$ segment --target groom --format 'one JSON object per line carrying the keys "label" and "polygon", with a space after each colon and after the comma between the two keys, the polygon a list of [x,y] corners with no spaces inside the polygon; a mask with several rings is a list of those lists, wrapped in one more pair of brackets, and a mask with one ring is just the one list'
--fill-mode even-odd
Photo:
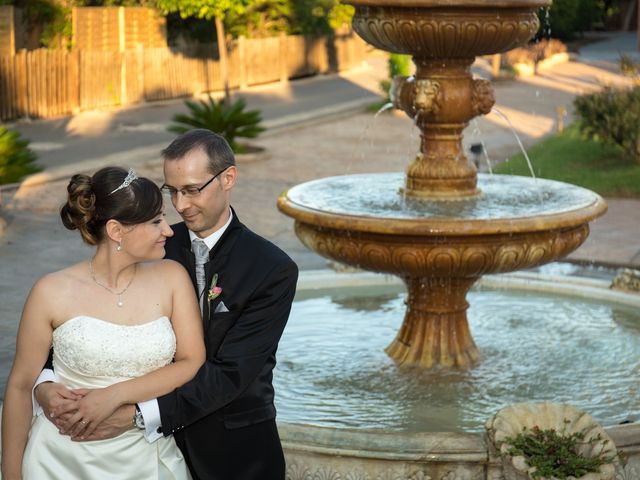
{"label": "groom", "polygon": [[[166,240],[166,257],[180,262],[190,273],[196,294],[203,290],[202,273],[204,269],[204,290],[200,297],[203,316],[207,360],[193,380],[168,395],[139,405],[122,407],[87,440],[113,437],[132,427],[132,422],[144,430],[148,441],[173,434],[195,480],[283,480],[285,476],[284,458],[276,426],[272,374],[278,342],[287,321],[295,291],[298,271],[296,265],[284,252],[243,225],[230,205],[230,195],[237,177],[234,155],[226,141],[220,136],[207,130],[196,129],[179,136],[163,151],[165,184],[161,188],[168,193],[175,208],[184,221],[172,226],[175,235]],[[36,398],[47,414],[63,401],[57,384],[45,383],[36,387]],[[205,243],[204,253],[194,255],[195,244],[200,239]],[[67,427],[64,422],[57,421],[63,432]]]}

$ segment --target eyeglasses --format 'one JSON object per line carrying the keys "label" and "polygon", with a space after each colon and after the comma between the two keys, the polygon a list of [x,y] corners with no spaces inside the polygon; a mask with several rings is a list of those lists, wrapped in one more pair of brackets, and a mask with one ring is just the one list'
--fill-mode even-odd
{"label": "eyeglasses", "polygon": [[183,197],[192,198],[198,196],[204,188],[205,188],[210,184],[221,174],[230,167],[227,166],[214,175],[210,180],[200,187],[194,186],[189,186],[178,189],[168,185],[162,184],[161,191],[165,194],[175,198],[179,192]]}

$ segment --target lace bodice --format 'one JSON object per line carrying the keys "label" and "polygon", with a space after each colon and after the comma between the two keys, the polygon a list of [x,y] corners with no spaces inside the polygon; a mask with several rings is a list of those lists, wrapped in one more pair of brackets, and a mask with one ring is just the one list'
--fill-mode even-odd
{"label": "lace bodice", "polygon": [[163,316],[154,321],[138,325],[119,325],[88,316],[77,316],[67,321],[53,331],[54,370],[60,380],[75,387],[94,387],[105,386],[120,380],[140,376],[166,365],[172,361],[176,347],[176,340],[169,317]]}

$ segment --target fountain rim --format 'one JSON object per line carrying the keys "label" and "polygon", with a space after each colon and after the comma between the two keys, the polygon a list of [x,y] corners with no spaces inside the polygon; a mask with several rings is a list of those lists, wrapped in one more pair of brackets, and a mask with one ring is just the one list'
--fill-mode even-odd
{"label": "fountain rim", "polygon": [[493,9],[497,8],[504,9],[539,8],[550,7],[553,0],[492,0],[490,3],[485,0],[343,0],[343,3],[349,4],[355,7],[374,7],[387,9],[406,8],[417,8],[445,10],[451,8],[472,8]]}
{"label": "fountain rim", "polygon": [[[607,205],[603,198],[593,191],[593,200],[589,205],[557,213],[498,219],[435,218],[421,218],[417,219],[403,218],[389,218],[329,212],[298,203],[289,198],[287,190],[281,194],[277,201],[277,206],[280,211],[300,222],[314,227],[374,234],[430,237],[446,235],[452,237],[475,237],[489,235],[514,234],[542,232],[572,228],[589,222],[607,212]],[[297,188],[306,184],[350,175],[321,178],[299,184],[291,188]],[[457,201],[454,199],[436,199],[430,201]],[[556,182],[550,180],[538,179],[547,182]]]}
{"label": "fountain rim", "polygon": [[[388,460],[423,461],[427,457],[430,462],[453,462],[457,461],[482,463],[487,461],[487,445],[484,432],[417,432],[413,433],[327,427],[309,424],[278,421],[277,423],[283,446],[287,450],[295,450],[326,455],[338,455],[342,457],[349,457]],[[603,426],[607,434],[613,439],[617,449],[631,448],[635,449],[640,443],[640,423]]]}

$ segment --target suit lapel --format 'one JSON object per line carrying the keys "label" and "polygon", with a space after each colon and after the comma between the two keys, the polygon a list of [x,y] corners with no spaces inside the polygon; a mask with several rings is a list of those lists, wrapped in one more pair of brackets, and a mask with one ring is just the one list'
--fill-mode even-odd
{"label": "suit lapel", "polygon": [[[234,245],[240,234],[245,227],[239,220],[237,215],[232,208],[233,217],[229,226],[210,252],[210,260],[205,266],[205,289],[203,301],[203,321],[205,332],[208,331],[212,315],[216,307],[225,296],[225,292],[210,303],[207,296],[214,274],[218,274],[218,285],[224,282],[225,275],[231,274],[231,270],[227,268],[227,259]],[[166,257],[179,262],[186,268],[190,276],[194,290],[197,296],[197,286],[195,270],[195,259],[191,249],[191,242],[188,230],[183,222],[171,226],[175,235],[168,239]]]}
{"label": "suit lapel", "polygon": [[205,271],[206,285],[204,297],[203,316],[205,332],[209,329],[211,318],[217,306],[225,296],[224,288],[221,296],[209,302],[207,296],[214,274],[218,275],[217,285],[220,286],[224,281],[224,276],[230,274],[230,270],[227,267],[227,259],[240,233],[244,227],[240,222],[235,212],[232,208],[233,217],[231,222],[219,240],[210,251],[210,260],[205,266]]}

